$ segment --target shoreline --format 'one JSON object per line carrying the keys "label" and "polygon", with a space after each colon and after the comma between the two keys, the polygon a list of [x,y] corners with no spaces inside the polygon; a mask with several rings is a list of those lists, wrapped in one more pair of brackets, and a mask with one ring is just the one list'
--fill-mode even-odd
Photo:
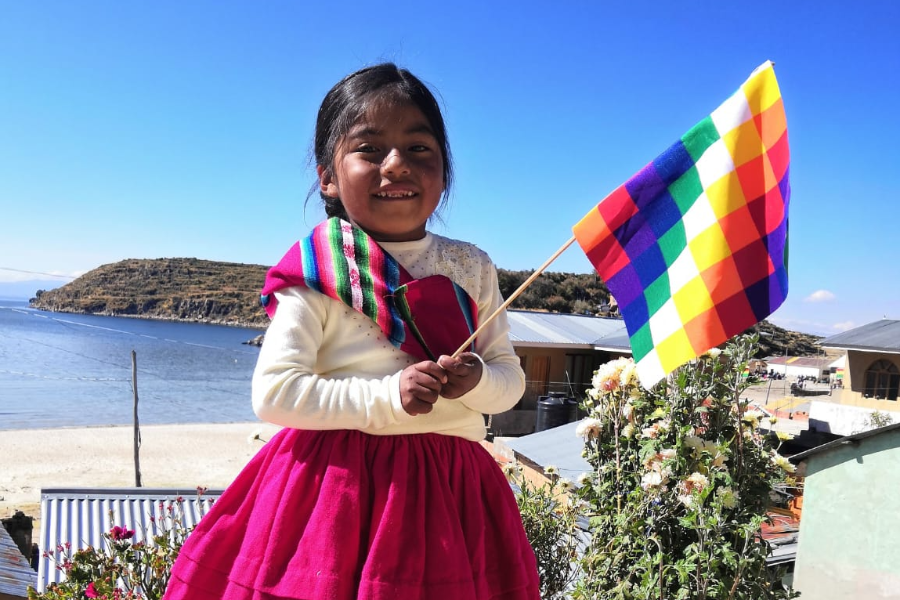
{"label": "shoreline", "polygon": [[[17,510],[35,518],[35,528],[39,529],[41,490],[45,488],[135,487],[134,430],[132,425],[117,426],[83,426],[37,429],[0,430],[0,518],[12,517]],[[279,426],[258,422],[216,424],[202,423],[141,426],[140,466],[142,487],[193,489],[197,487],[226,488],[268,439],[280,430]]]}
{"label": "shoreline", "polygon": [[74,314],[92,316],[114,317],[177,323],[205,324],[256,330],[263,332],[268,328],[268,322],[259,322],[227,321],[215,319],[193,318],[181,318],[177,317],[147,314],[129,314],[112,311],[91,311],[75,310],[57,307],[53,308],[31,304],[30,299],[20,301],[27,303],[27,308],[37,311],[59,314]]}

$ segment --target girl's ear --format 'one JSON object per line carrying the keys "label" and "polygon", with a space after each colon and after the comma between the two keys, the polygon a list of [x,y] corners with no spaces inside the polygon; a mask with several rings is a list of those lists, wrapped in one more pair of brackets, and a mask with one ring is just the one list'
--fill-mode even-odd
{"label": "girl's ear", "polygon": [[338,188],[334,178],[329,171],[325,169],[322,165],[317,165],[316,169],[319,180],[320,191],[326,196],[332,198],[339,198],[339,193]]}

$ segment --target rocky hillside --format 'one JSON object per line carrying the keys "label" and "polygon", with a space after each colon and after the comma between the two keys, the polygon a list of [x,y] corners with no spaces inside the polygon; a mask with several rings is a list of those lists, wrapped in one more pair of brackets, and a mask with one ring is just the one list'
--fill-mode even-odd
{"label": "rocky hillside", "polygon": [[268,321],[259,301],[259,291],[263,284],[267,266],[217,262],[188,258],[130,259],[102,266],[89,272],[64,286],[50,291],[39,291],[31,303],[32,307],[52,311],[140,317],[265,327]]}
{"label": "rocky hillside", "polygon": [[[30,304],[43,310],[204,322],[265,328],[269,321],[259,302],[259,291],[264,281],[267,266],[219,262],[188,258],[165,258],[161,259],[130,259],[102,266],[57,289],[38,292]],[[594,274],[543,273],[513,304],[513,308],[559,312],[587,312],[608,311],[611,300],[606,287]],[[787,354],[793,356],[816,355],[819,351],[816,336],[786,330],[764,321],[752,329],[765,334],[760,336],[760,357]],[[501,290],[505,296],[512,293],[530,273],[497,269]]]}

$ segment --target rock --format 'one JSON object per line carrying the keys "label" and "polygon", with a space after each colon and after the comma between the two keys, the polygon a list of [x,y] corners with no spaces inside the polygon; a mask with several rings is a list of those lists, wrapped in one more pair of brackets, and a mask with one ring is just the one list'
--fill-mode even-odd
{"label": "rock", "polygon": [[241,343],[247,345],[256,346],[258,347],[262,345],[264,338],[264,334],[261,334],[249,340]]}

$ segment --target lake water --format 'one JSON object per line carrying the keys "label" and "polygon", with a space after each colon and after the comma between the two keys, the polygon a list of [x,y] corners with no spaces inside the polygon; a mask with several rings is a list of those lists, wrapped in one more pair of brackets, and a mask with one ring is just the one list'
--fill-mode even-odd
{"label": "lake water", "polygon": [[139,416],[141,424],[244,422],[257,420],[250,405],[250,382],[259,348],[241,344],[263,332],[255,329],[199,324],[46,312],[29,309],[26,301],[0,301],[0,430],[70,426],[132,424],[133,405],[131,350],[136,352]]}

